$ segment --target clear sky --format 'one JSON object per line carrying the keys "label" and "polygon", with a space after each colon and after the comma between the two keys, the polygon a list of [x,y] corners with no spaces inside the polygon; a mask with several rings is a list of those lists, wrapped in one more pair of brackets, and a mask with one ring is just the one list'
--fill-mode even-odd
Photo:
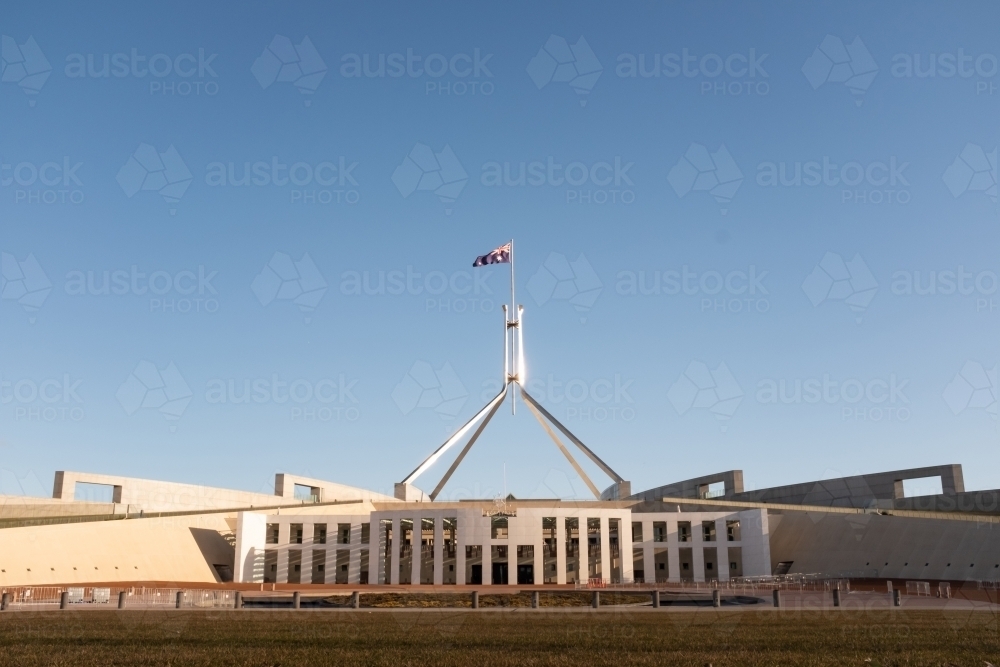
{"label": "clear sky", "polygon": [[[1000,84],[996,2],[705,2],[662,3],[101,3],[17,3],[4,10],[0,129],[0,238],[4,281],[0,303],[0,492],[48,495],[54,470],[71,469],[267,491],[282,470],[387,492],[495,393],[500,377],[501,305],[509,297],[507,266],[472,270],[472,259],[513,238],[532,393],[638,490],[719,470],[744,469],[748,488],[882,470],[961,462],[968,488],[1000,488],[997,412],[1000,312],[996,149],[1000,138]],[[446,489],[446,497],[491,497],[505,488],[518,496],[586,496],[586,489],[525,409],[503,409]],[[416,483],[432,490],[447,458]],[[589,466],[598,487],[610,482]]]}

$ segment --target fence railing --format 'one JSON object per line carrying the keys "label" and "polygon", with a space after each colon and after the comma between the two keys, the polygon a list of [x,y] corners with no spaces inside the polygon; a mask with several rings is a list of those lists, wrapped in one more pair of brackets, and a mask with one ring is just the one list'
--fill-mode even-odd
{"label": "fence railing", "polygon": [[183,593],[180,599],[180,608],[226,608],[233,607],[235,603],[235,591],[136,587],[72,587],[32,587],[0,587],[0,594],[6,594],[9,608],[40,607],[59,607],[64,591],[67,595],[67,605],[74,607],[107,606],[116,607],[120,592],[125,592],[125,606],[153,606],[178,607],[178,593]]}
{"label": "fence railing", "polygon": [[822,578],[817,576],[799,575],[765,577],[735,577],[728,580],[684,581],[665,581],[651,582],[628,580],[617,582],[606,579],[592,578],[584,582],[575,582],[575,589],[590,589],[605,588],[649,591],[666,588],[699,591],[721,590],[755,594],[767,593],[776,589],[783,590],[810,591],[830,591],[838,589],[844,592],[850,592],[850,580],[845,578]]}

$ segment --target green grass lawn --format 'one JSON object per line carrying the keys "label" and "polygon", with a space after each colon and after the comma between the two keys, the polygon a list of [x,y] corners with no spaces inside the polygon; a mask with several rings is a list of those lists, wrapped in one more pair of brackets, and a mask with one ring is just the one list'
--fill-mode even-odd
{"label": "green grass lawn", "polygon": [[786,610],[654,612],[604,611],[599,613],[554,611],[489,612],[418,610],[401,612],[225,611],[105,611],[21,612],[0,614],[0,663],[4,665],[61,665],[77,667],[128,665],[224,665],[280,666],[343,665],[425,666],[660,665],[781,665],[916,665],[985,667],[987,663],[1000,665],[997,616],[987,612],[928,612],[898,611],[798,612]]}

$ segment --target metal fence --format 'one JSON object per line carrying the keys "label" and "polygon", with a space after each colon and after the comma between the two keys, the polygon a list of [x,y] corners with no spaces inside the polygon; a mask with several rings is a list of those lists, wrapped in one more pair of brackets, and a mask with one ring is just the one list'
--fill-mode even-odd
{"label": "metal fence", "polygon": [[598,589],[635,590],[650,591],[667,588],[697,591],[724,590],[750,594],[763,594],[774,590],[819,591],[830,591],[837,589],[850,593],[850,580],[846,578],[830,578],[819,575],[778,575],[763,577],[735,577],[728,580],[686,581],[670,581],[648,582],[628,580],[620,582],[594,578],[574,584],[576,589]]}
{"label": "metal fence", "polygon": [[180,608],[232,608],[235,603],[235,591],[136,587],[33,587],[0,587],[0,594],[7,594],[8,608],[15,609],[29,607],[36,608],[59,607],[63,593],[65,592],[67,605],[73,608],[98,608],[117,607],[120,592],[125,592],[125,606],[156,607],[178,607],[178,593],[181,593]]}

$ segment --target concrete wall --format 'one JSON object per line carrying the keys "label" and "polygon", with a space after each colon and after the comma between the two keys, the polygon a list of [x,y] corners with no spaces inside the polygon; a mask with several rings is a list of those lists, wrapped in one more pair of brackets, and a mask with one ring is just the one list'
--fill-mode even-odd
{"label": "concrete wall", "polygon": [[665,497],[702,498],[707,490],[710,484],[724,483],[725,497],[738,493],[742,493],[744,489],[742,470],[731,470],[673,483],[631,495],[630,499],[656,502]]}
{"label": "concrete wall", "polygon": [[808,482],[741,493],[727,494],[726,499],[763,502],[863,508],[875,505],[878,500],[889,500],[903,498],[902,480],[940,476],[944,495],[954,495],[965,491],[961,464],[946,465],[884,472]]}
{"label": "concrete wall", "polygon": [[791,573],[818,573],[882,578],[980,580],[1000,578],[1000,523],[995,519],[976,521],[952,519],[929,519],[882,515],[874,513],[848,514],[783,511],[769,515],[771,531],[770,550],[772,567],[783,561],[792,561]]}
{"label": "concrete wall", "polygon": [[0,585],[46,585],[100,582],[162,581],[218,583],[220,579],[212,565],[233,566],[233,549],[225,536],[233,531],[224,514],[194,516],[103,521],[0,529]]}
{"label": "concrete wall", "polygon": [[294,485],[306,486],[319,492],[318,502],[330,502],[340,500],[394,501],[393,497],[375,492],[332,482],[283,473],[278,473],[275,477],[275,496],[287,499],[294,499]]}
{"label": "concrete wall", "polygon": [[301,484],[320,489],[320,501],[349,500],[364,500],[393,501],[391,497],[362,489],[325,481],[279,473],[276,477],[276,495],[188,484],[70,471],[58,471],[55,476],[52,498],[70,502],[74,501],[75,485],[79,482],[107,485],[114,488],[114,502],[124,507],[119,510],[128,513],[179,511],[211,509],[228,509],[302,504],[302,500],[294,499],[294,484]]}
{"label": "concrete wall", "polygon": [[944,496],[954,496],[965,492],[964,481],[961,464],[949,464],[938,466],[900,470],[814,481],[750,491],[744,491],[742,470],[732,470],[669,484],[635,494],[631,498],[649,501],[658,501],[665,497],[688,498],[702,498],[709,484],[725,482],[725,499],[742,501],[864,508],[878,505],[878,501],[891,501],[904,499],[902,484],[904,480],[940,476]]}

